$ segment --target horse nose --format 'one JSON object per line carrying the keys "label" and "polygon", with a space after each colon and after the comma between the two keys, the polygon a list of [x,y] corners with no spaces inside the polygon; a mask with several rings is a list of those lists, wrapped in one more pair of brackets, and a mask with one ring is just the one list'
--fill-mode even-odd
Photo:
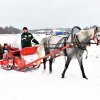
{"label": "horse nose", "polygon": [[98,45],[100,45],[100,39],[98,39]]}
{"label": "horse nose", "polygon": [[100,44],[100,40],[98,40],[99,45]]}

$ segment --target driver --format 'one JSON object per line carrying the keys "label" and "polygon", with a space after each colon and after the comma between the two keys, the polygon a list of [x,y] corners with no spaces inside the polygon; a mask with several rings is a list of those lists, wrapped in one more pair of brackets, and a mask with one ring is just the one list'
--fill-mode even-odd
{"label": "driver", "polygon": [[34,38],[32,34],[28,32],[28,28],[26,27],[24,27],[23,30],[23,32],[21,36],[21,47],[23,48],[28,47],[32,47],[31,41],[36,44],[39,44],[39,42]]}
{"label": "driver", "polygon": [[[31,33],[30,34],[27,27],[24,27],[23,30],[23,32],[21,36],[21,47],[23,48],[28,47],[32,47],[32,45],[31,41],[36,44],[39,45],[39,42],[35,39]],[[40,63],[42,62],[38,61],[37,64],[38,67],[40,67]],[[38,58],[40,58],[40,55],[37,51]]]}

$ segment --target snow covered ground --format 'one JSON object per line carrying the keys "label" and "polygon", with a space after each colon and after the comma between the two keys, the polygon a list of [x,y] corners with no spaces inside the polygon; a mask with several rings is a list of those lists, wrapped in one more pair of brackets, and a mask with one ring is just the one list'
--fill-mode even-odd
{"label": "snow covered ground", "polygon": [[[53,63],[53,73],[51,74],[49,74],[48,69],[48,63],[47,65],[47,69],[44,73],[43,68],[43,64],[38,70],[34,70],[24,73],[25,72],[10,71],[6,71],[2,69],[0,69],[0,100],[100,100],[100,93],[99,95],[100,89],[100,46],[91,45],[93,46],[89,47],[88,46],[89,55],[88,53],[88,57],[85,61],[85,57],[86,53],[84,53],[84,64],[85,72],[88,78],[88,80],[82,78],[81,72],[78,64],[77,60],[74,59],[70,64],[69,68],[66,73],[66,78],[62,79],[60,78],[61,76],[61,74],[64,68],[64,57],[60,57],[56,59],[55,63]],[[0,35],[0,43],[6,43],[4,42],[11,43],[13,46],[20,47],[20,35]],[[35,37],[40,41],[44,36],[45,35],[39,35],[41,36],[36,35]]]}

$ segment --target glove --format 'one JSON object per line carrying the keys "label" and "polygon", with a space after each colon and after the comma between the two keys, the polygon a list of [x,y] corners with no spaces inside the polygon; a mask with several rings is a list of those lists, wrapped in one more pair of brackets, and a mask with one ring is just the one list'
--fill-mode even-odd
{"label": "glove", "polygon": [[34,44],[39,44],[39,42],[35,39],[32,40],[32,42],[36,43]]}

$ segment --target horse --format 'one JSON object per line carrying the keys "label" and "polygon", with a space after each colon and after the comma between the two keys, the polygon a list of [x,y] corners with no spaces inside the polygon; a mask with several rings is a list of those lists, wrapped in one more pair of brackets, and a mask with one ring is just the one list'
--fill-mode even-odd
{"label": "horse", "polygon": [[[64,69],[61,75],[62,78],[66,77],[65,76],[66,70],[67,70],[71,60],[74,58],[76,58],[78,60],[82,74],[83,78],[88,79],[86,76],[85,71],[84,73],[83,60],[83,54],[86,49],[87,45],[89,45],[91,40],[94,40],[97,45],[98,43],[98,35],[100,32],[99,28],[97,27],[90,29],[85,30],[81,30],[81,28],[79,27],[73,27],[72,30],[73,33],[74,28],[78,28],[80,31],[75,34],[72,33],[72,34],[67,37],[52,36],[42,39],[42,42],[41,40],[40,44],[44,45],[40,47],[40,50],[44,49],[45,53],[45,55],[46,55],[55,50],[67,45],[71,45],[74,47],[68,48],[67,48],[60,53],[62,55],[67,57],[67,58]],[[52,66],[53,60],[55,55],[51,55],[49,61],[49,71],[51,74],[52,70]],[[44,71],[46,68],[46,64],[47,58],[44,58],[43,61],[44,67]],[[57,45],[54,45],[55,44]]]}

